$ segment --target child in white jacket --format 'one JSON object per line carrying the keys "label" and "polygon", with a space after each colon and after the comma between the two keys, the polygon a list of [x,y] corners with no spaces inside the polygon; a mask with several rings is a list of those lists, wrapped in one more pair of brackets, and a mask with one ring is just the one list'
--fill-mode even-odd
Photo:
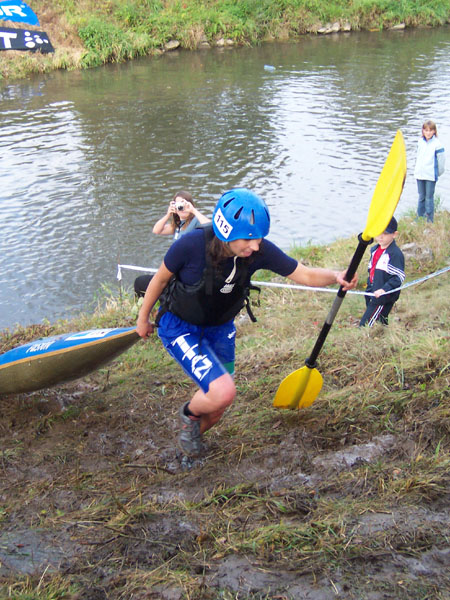
{"label": "child in white jacket", "polygon": [[418,142],[416,163],[415,168],[414,175],[417,181],[418,192],[419,196],[417,213],[419,217],[426,217],[428,222],[433,222],[434,216],[434,193],[437,180],[440,175],[444,172],[445,162],[444,148],[437,137],[437,130],[436,125],[432,120],[428,120],[423,123],[422,130],[422,134]]}

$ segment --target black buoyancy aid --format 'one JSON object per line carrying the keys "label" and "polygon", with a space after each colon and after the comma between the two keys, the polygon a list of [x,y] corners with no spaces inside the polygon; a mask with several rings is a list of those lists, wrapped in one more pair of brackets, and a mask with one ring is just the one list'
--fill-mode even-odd
{"label": "black buoyancy aid", "polygon": [[165,312],[169,311],[184,320],[194,325],[205,326],[221,325],[233,319],[245,305],[251,319],[256,322],[249,305],[249,295],[250,289],[258,289],[248,283],[248,259],[234,257],[234,264],[230,273],[224,273],[219,269],[213,267],[209,247],[214,235],[212,224],[202,227],[205,237],[206,266],[199,282],[193,285],[184,284],[174,276],[169,283],[161,297],[161,307],[158,314],[157,323]]}

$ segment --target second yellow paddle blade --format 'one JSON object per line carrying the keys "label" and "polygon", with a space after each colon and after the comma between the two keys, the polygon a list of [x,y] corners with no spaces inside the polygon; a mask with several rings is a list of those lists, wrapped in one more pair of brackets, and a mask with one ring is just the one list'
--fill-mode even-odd
{"label": "second yellow paddle blade", "polygon": [[370,207],[366,225],[362,237],[366,241],[379,235],[384,232],[392,217],[396,208],[402,192],[406,175],[406,149],[402,133],[398,129],[389,153],[375,188]]}
{"label": "second yellow paddle blade", "polygon": [[312,404],[322,388],[323,379],[319,371],[306,366],[288,375],[281,383],[278,389],[273,402],[273,406],[280,408],[292,409],[299,408],[307,408]]}

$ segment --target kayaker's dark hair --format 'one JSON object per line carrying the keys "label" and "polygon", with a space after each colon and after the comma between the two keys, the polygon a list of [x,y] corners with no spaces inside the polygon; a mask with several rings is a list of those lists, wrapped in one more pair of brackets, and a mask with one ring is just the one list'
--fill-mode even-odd
{"label": "kayaker's dark hair", "polygon": [[[213,266],[218,267],[221,262],[225,259],[230,257],[230,251],[227,243],[222,241],[216,236],[214,236],[209,245],[209,251],[212,261]],[[262,239],[258,251],[253,253],[248,259],[244,259],[251,263],[261,250],[265,241]]]}

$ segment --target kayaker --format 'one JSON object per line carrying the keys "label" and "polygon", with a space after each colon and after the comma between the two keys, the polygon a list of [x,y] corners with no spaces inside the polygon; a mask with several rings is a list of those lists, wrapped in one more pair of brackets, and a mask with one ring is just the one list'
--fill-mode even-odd
{"label": "kayaker", "polygon": [[172,244],[159,268],[148,287],[137,319],[137,332],[144,339],[153,333],[155,325],[149,321],[151,310],[163,292],[157,317],[158,334],[166,349],[198,387],[192,398],[181,406],[179,413],[180,423],[179,446],[187,456],[197,456],[203,452],[202,434],[218,422],[235,397],[236,387],[233,378],[235,358],[235,329],[234,318],[248,300],[248,290],[251,276],[259,269],[268,269],[299,284],[313,286],[343,285],[346,291],[356,286],[356,276],[350,284],[344,280],[345,273],[327,269],[306,267],[285,253],[265,237],[269,234],[270,220],[268,208],[262,198],[246,188],[236,188],[224,193],[215,207],[212,224],[188,233]]}

